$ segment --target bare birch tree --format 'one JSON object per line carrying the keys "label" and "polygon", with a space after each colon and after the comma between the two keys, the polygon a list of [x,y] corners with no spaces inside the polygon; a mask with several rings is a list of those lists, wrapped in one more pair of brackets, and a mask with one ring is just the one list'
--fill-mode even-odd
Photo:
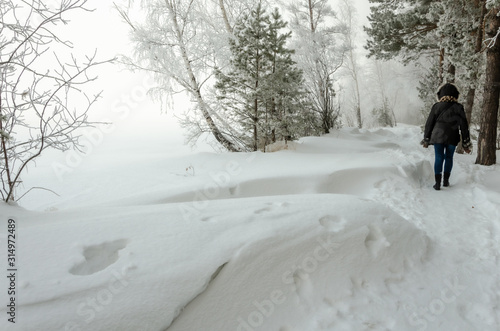
{"label": "bare birch tree", "polygon": [[340,7],[340,17],[345,27],[344,42],[347,48],[346,57],[346,61],[344,62],[344,66],[347,70],[354,83],[354,91],[353,96],[355,104],[354,107],[358,128],[363,128],[363,123],[361,109],[361,99],[360,86],[359,67],[355,51],[355,40],[356,36],[355,29],[355,9],[350,0],[343,0]]}
{"label": "bare birch tree", "polygon": [[335,125],[338,115],[334,100],[335,96],[334,84],[335,80],[334,75],[342,66],[347,49],[343,43],[337,42],[342,39],[342,35],[345,31],[341,28],[332,9],[327,0],[301,0],[285,4],[293,16],[291,27],[297,37],[293,47],[296,51],[296,60],[299,66],[303,70],[306,82],[315,111],[321,122],[322,133],[328,133]]}
{"label": "bare birch tree", "polygon": [[[42,0],[20,1],[8,0],[0,2],[0,174],[2,185],[0,192],[3,200],[7,202],[14,201],[16,189],[21,182],[21,176],[28,166],[48,148],[64,150],[78,146],[79,129],[93,125],[88,120],[88,111],[100,95],[88,96],[82,90],[83,86],[97,78],[89,75],[90,68],[109,61],[97,62],[95,53],[81,61],[72,55],[69,61],[62,58],[61,49],[71,48],[71,42],[60,39],[55,32],[58,26],[69,23],[65,18],[70,11],[90,11],[84,7],[88,0],[61,0],[52,7]],[[76,102],[80,104],[78,108],[71,107]]]}
{"label": "bare birch tree", "polygon": [[[250,2],[238,0],[157,0],[140,3],[145,16],[135,21],[130,5],[114,5],[131,29],[131,38],[136,47],[133,57],[124,57],[124,63],[133,70],[143,70],[154,74],[158,87],[150,91],[158,97],[169,97],[179,92],[187,92],[196,106],[197,115],[187,115],[180,121],[192,131],[191,139],[196,139],[203,133],[209,133],[226,149],[233,152],[240,151],[241,147],[233,132],[230,124],[213,107],[211,91],[215,69],[228,65],[229,53],[229,43],[235,23],[245,10],[249,10]],[[130,1],[133,5],[136,1]]]}

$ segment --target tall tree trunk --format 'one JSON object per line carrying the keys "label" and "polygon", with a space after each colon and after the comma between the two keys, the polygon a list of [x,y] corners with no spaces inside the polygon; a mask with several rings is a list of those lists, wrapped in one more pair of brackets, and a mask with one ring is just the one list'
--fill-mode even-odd
{"label": "tall tree trunk", "polygon": [[200,86],[197,80],[187,52],[186,46],[184,43],[183,34],[177,20],[175,5],[168,0],[167,5],[169,9],[169,14],[174,26],[175,32],[177,37],[178,45],[182,54],[184,66],[189,76],[191,85],[189,91],[195,98],[205,120],[211,132],[217,141],[229,151],[234,152],[239,152],[238,148],[235,147],[233,143],[226,138],[219,129],[211,116],[207,106],[202,96]]}
{"label": "tall tree trunk", "polygon": [[313,33],[315,33],[316,29],[314,22],[314,10],[312,2],[312,0],[308,0],[309,12],[309,17],[311,29],[312,34]]}
{"label": "tall tree trunk", "polygon": [[253,129],[253,150],[256,151],[258,150],[258,122],[259,118],[258,107],[258,99],[257,94],[259,85],[260,63],[260,55],[259,50],[257,50],[256,65],[256,73],[255,92],[256,94],[254,100],[254,108]]}
{"label": "tall tree trunk", "polygon": [[[471,123],[473,109],[476,91],[476,86],[478,75],[477,69],[474,67],[471,79],[473,84],[471,86],[467,94],[465,106],[465,111],[468,123]],[[479,26],[476,37],[475,50],[476,55],[481,52],[484,38],[484,21],[486,13],[486,1],[476,0],[476,6],[481,6],[481,11],[479,19]]]}
{"label": "tall tree trunk", "polygon": [[254,109],[253,128],[253,150],[256,151],[258,150],[258,100],[256,97],[254,100]]}
{"label": "tall tree trunk", "polygon": [[363,126],[361,108],[361,96],[359,82],[358,68],[354,52],[355,46],[353,40],[353,23],[355,10],[351,1],[353,0],[344,0],[345,12],[345,18],[347,27],[346,40],[348,45],[349,51],[347,58],[349,62],[348,67],[350,64],[350,70],[351,76],[354,82],[354,87],[355,91],[354,95],[355,103],[355,113],[357,121],[358,127],[360,130]]}
{"label": "tall tree trunk", "polygon": [[[476,91],[476,87],[478,79],[478,69],[478,67],[471,68],[471,80],[470,84],[469,89],[466,96],[464,107],[465,112],[467,120],[470,126],[472,120],[472,114],[474,106],[475,100]],[[479,54],[482,49],[482,45],[484,38],[484,22],[486,11],[486,1],[482,0],[475,0],[475,6],[481,6],[481,10],[479,18],[479,26],[476,35],[475,50],[475,54]],[[464,150],[461,141],[457,148],[456,152],[460,154],[464,154]]]}
{"label": "tall tree trunk", "polygon": [[466,97],[465,104],[465,110],[467,121],[470,125],[472,118],[472,112],[474,104],[475,96],[476,92],[476,88],[474,87],[470,87]]}
{"label": "tall tree trunk", "polygon": [[358,124],[358,128],[362,128],[363,127],[361,110],[361,97],[359,84],[359,80],[357,70],[357,65],[355,61],[354,55],[351,46],[350,51],[350,59],[352,67],[352,76],[355,83],[355,91],[356,111],[356,115]]}
{"label": "tall tree trunk", "polygon": [[[473,84],[468,90],[465,102],[464,109],[466,115],[467,123],[470,125],[472,117],[472,112],[474,104],[475,97],[476,91],[476,89]],[[460,154],[464,154],[465,151],[463,147],[461,142],[460,141],[457,147],[456,152],[456,153]],[[475,80],[477,79],[475,74],[474,74],[472,79]]]}
{"label": "tall tree trunk", "polygon": [[229,20],[226,9],[224,4],[224,0],[219,0],[219,6],[221,10],[223,17],[226,29],[228,33],[232,34],[233,32],[233,30],[229,21]]}
{"label": "tall tree trunk", "polygon": [[325,134],[331,133],[330,132],[330,130],[333,126],[333,121],[330,110],[330,100],[329,81],[330,80],[326,79],[325,84],[327,86],[323,86],[323,82],[319,82],[321,83],[320,92],[321,90],[321,100],[322,114],[323,130]]}
{"label": "tall tree trunk", "polygon": [[[478,143],[478,152],[476,164],[487,165],[492,165],[496,163],[496,149],[498,118],[498,110],[500,102],[500,40],[496,40],[495,44],[487,49],[487,57],[486,80],[484,90],[484,101]],[[487,38],[496,38],[498,32],[500,28],[500,17],[497,16],[500,8],[496,8],[492,12],[485,30]]]}

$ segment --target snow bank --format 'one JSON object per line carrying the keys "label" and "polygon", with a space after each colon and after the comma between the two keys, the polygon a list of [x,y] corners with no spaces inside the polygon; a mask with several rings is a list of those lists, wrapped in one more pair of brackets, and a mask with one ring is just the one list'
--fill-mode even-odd
{"label": "snow bank", "polygon": [[[181,204],[114,209],[97,209],[85,212],[63,212],[39,222],[39,214],[23,214],[18,221],[27,225],[22,232],[22,239],[30,246],[20,247],[19,258],[22,263],[20,325],[40,325],[45,330],[160,330],[165,329],[175,320],[170,330],[227,330],[265,325],[265,329],[295,325],[310,330],[317,323],[330,323],[339,318],[334,312],[347,302],[363,306],[367,295],[374,300],[389,293],[389,285],[396,284],[409,272],[423,262],[427,253],[428,241],[425,234],[381,205],[351,196],[327,194],[212,201],[204,210],[202,218],[184,219]],[[377,317],[386,307],[366,311],[366,320]],[[274,302],[273,307],[260,307],[270,302]],[[354,317],[346,314],[344,322]]]}
{"label": "snow bank", "polygon": [[[265,213],[298,209],[289,219],[285,227],[276,229],[276,233],[247,244],[238,250],[203,294],[192,300],[168,330],[315,330],[348,326],[353,330],[362,330],[366,324],[380,319],[379,329],[392,328],[398,319],[404,320],[404,314],[394,315],[389,298],[397,300],[397,292],[406,291],[401,285],[406,276],[424,263],[428,252],[428,239],[424,233],[382,206],[375,203],[347,196],[335,195],[289,197],[285,207],[270,207]],[[311,204],[325,206],[317,210],[310,210],[307,206]],[[392,316],[388,317],[386,312],[390,307]]]}

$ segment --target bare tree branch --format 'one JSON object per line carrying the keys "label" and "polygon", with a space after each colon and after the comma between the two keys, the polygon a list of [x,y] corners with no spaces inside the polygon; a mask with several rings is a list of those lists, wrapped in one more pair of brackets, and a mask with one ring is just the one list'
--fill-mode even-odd
{"label": "bare tree branch", "polygon": [[[88,0],[60,0],[60,5],[55,8],[50,8],[42,0],[22,1],[23,7],[14,4],[14,0],[7,0],[0,8],[0,15],[3,19],[0,28],[2,35],[0,39],[0,176],[2,183],[1,195],[4,201],[13,201],[15,191],[26,168],[48,148],[63,150],[78,146],[79,129],[95,125],[88,121],[88,113],[102,93],[98,93],[91,97],[83,92],[83,86],[96,80],[96,76],[89,75],[90,69],[114,60],[98,61],[96,52],[80,61],[72,53],[68,62],[59,52],[52,51],[53,46],[72,47],[71,42],[60,39],[55,33],[58,24],[67,24],[66,14],[71,11],[82,10],[88,12],[93,11],[84,7]],[[53,59],[53,68],[48,69],[39,63],[51,55]],[[21,10],[24,15],[28,11],[27,18],[19,19]],[[70,109],[75,102],[81,105],[76,109]]]}

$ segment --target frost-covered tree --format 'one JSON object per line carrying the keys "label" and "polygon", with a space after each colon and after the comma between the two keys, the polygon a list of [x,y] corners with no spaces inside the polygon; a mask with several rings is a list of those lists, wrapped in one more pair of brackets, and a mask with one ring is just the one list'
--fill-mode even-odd
{"label": "frost-covered tree", "polygon": [[292,48],[296,50],[294,58],[304,73],[305,84],[313,107],[314,115],[317,119],[316,129],[317,133],[329,133],[337,124],[339,116],[335,101],[335,94],[334,85],[336,81],[334,75],[342,66],[347,49],[342,41],[345,30],[342,25],[337,19],[335,13],[327,0],[298,0],[291,3],[287,1],[287,10],[293,14],[291,27],[295,36]]}
{"label": "frost-covered tree", "polygon": [[67,23],[68,13],[76,11],[89,11],[85,7],[87,0],[66,0],[49,4],[41,0],[23,1],[6,0],[0,2],[0,174],[2,185],[0,192],[3,200],[8,202],[15,200],[16,187],[22,182],[21,177],[25,170],[47,149],[67,150],[78,146],[79,129],[93,125],[88,120],[88,111],[97,99],[99,95],[86,95],[83,91],[83,86],[97,78],[90,75],[90,69],[104,62],[97,62],[95,54],[80,61],[69,53],[64,57],[65,51],[71,47],[71,42],[60,39],[57,34],[59,27]]}
{"label": "frost-covered tree", "polygon": [[429,112],[433,105],[437,101],[436,94],[438,86],[442,85],[442,81],[439,75],[439,66],[438,59],[434,58],[428,58],[427,65],[420,65],[419,85],[417,87],[419,97],[423,102],[423,108],[421,108],[421,122],[424,123],[428,116]]}
{"label": "frost-covered tree", "polygon": [[[238,21],[248,12],[255,6],[255,2],[244,0],[207,0],[209,1],[216,2],[217,6],[218,6],[224,22],[225,27],[228,32],[232,33],[234,27],[237,21]],[[260,0],[260,3],[265,6],[269,6],[272,1]],[[213,19],[213,12],[208,10],[204,12]]]}
{"label": "frost-covered tree", "polygon": [[300,116],[303,106],[304,92],[302,88],[302,73],[291,58],[293,51],[286,47],[287,41],[290,37],[290,33],[281,33],[287,25],[282,19],[277,9],[269,15],[260,2],[251,12],[240,20],[234,27],[234,37],[230,41],[231,58],[229,67],[217,70],[217,82],[216,86],[219,104],[225,111],[226,118],[230,118],[241,128],[239,138],[247,149],[256,150],[278,140],[288,140],[300,134],[301,121]]}
{"label": "frost-covered tree", "polygon": [[438,17],[437,23],[438,27],[436,31],[440,39],[440,45],[442,52],[441,57],[448,66],[449,71],[444,73],[444,78],[450,82],[456,82],[461,88],[466,113],[469,121],[472,119],[472,113],[475,99],[476,89],[479,83],[479,79],[484,70],[484,56],[481,51],[484,33],[483,29],[484,21],[484,0],[446,0],[448,1],[435,2],[432,7],[443,12],[443,15]]}
{"label": "frost-covered tree", "polygon": [[[375,56],[380,59],[389,59],[397,57],[401,57],[405,62],[414,61],[424,56],[436,57],[437,61],[430,61],[437,66],[438,82],[456,82],[467,90],[468,100],[466,108],[469,114],[472,110],[475,90],[469,91],[475,88],[479,74],[477,69],[481,67],[481,55],[477,45],[481,43],[482,31],[482,20],[481,11],[484,1],[478,0],[398,0],[394,1],[376,0],[370,0],[374,5],[371,9],[370,26],[365,29],[369,36],[366,48],[370,51],[370,56]],[[424,86],[424,88],[435,90],[437,86]]]}
{"label": "frost-covered tree", "polygon": [[[367,46],[372,55],[389,58],[404,51],[410,54],[420,54],[428,49],[439,51],[439,71],[441,76],[448,81],[458,80],[458,85],[467,89],[465,105],[468,119],[470,120],[480,75],[484,73],[484,96],[480,119],[480,129],[478,143],[478,155],[476,163],[486,165],[494,164],[496,160],[496,148],[498,120],[499,88],[497,83],[500,79],[498,34],[500,27],[499,16],[500,0],[396,0],[392,1],[378,0],[369,0],[379,5],[372,7],[371,24],[367,31],[371,37]],[[444,63],[448,63],[448,78],[444,70]]]}
{"label": "frost-covered tree", "polygon": [[436,0],[423,1],[413,0],[369,0],[372,5],[370,8],[371,13],[368,18],[370,25],[364,28],[369,37],[366,47],[369,51],[369,56],[375,56],[379,59],[391,59],[397,56],[401,55],[404,61],[408,62],[417,59],[423,54],[431,52],[435,53],[440,51],[439,42],[435,37],[435,32],[437,28],[436,16],[439,16],[440,12],[433,13],[432,5]]}
{"label": "frost-covered tree", "polygon": [[265,123],[269,126],[264,130],[265,140],[265,145],[276,142],[278,140],[285,140],[295,139],[301,136],[308,135],[311,119],[307,115],[307,111],[310,107],[305,98],[306,94],[304,87],[303,73],[292,58],[295,51],[286,47],[291,36],[291,32],[283,33],[288,24],[283,20],[279,12],[276,8],[270,15],[270,22],[268,30],[269,46],[269,51],[266,53],[271,64],[269,73],[266,75],[263,86],[264,97],[267,102]]}
{"label": "frost-covered tree", "polygon": [[346,29],[344,36],[345,44],[347,49],[345,62],[344,66],[352,79],[354,86],[354,93],[353,93],[355,105],[355,112],[359,128],[363,128],[363,122],[361,108],[360,76],[359,70],[360,68],[355,50],[356,50],[356,40],[355,21],[356,11],[352,3],[348,0],[343,0],[341,4],[340,11],[341,19]]}
{"label": "frost-covered tree", "polygon": [[376,102],[374,104],[372,111],[376,124],[380,126],[388,126],[393,127],[397,125],[396,117],[394,112],[394,108],[398,95],[397,94],[390,95],[390,94],[386,85],[389,80],[388,75],[395,76],[388,71],[389,64],[378,60],[374,60],[372,64],[371,69],[368,76],[370,80],[370,85],[373,86],[373,92],[377,94]]}
{"label": "frost-covered tree", "polygon": [[193,139],[206,132],[210,133],[224,148],[230,151],[239,151],[239,146],[232,138],[226,122],[210,106],[207,100],[208,86],[214,69],[218,64],[219,59],[224,58],[228,37],[231,33],[232,28],[230,11],[225,2],[210,0],[153,0],[141,2],[142,16],[133,10],[134,1],[130,1],[128,5],[116,6],[123,19],[131,27],[131,38],[135,46],[135,54],[131,57],[124,57],[123,61],[133,70],[142,70],[153,73],[159,86],[151,91],[156,96],[160,98],[172,96],[181,91],[187,92],[195,104],[198,112],[193,120],[186,121],[194,131]]}

